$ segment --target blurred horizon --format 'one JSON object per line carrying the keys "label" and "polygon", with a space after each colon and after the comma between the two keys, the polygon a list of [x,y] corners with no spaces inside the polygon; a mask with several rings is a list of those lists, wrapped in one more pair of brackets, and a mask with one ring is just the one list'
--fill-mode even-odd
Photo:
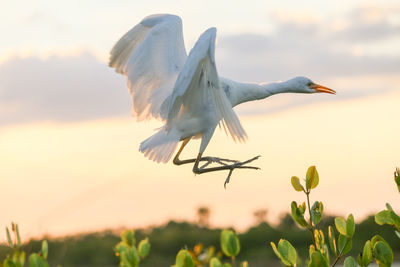
{"label": "blurred horizon", "polygon": [[[43,0],[34,3],[7,2],[7,8],[0,10],[0,29],[5,37],[0,46],[0,173],[1,228],[14,221],[20,224],[24,238],[95,231],[99,229],[156,225],[170,220],[189,221],[196,216],[195,210],[200,206],[208,206],[212,212],[211,225],[217,227],[233,226],[241,232],[252,224],[252,212],[261,209],[268,209],[267,221],[277,222],[280,215],[289,211],[290,202],[302,198],[290,186],[290,176],[304,177],[308,167],[315,164],[320,176],[320,184],[311,199],[325,202],[326,213],[340,215],[355,214],[356,222],[381,209],[389,202],[396,211],[400,209],[399,197],[393,185],[393,171],[400,163],[398,153],[400,146],[399,132],[400,68],[400,4],[396,1],[330,1],[322,3],[315,0],[296,2],[287,0],[274,3],[256,0],[238,2],[206,0],[200,4],[194,1],[71,1],[54,2]],[[185,42],[188,52],[201,33],[209,27],[217,27],[216,61],[219,75],[241,81],[264,82],[289,79],[296,76],[306,76],[337,91],[337,95],[279,95],[260,101],[240,105],[235,109],[249,137],[247,144],[236,144],[218,129],[206,151],[207,155],[245,160],[259,154],[263,156],[254,165],[261,167],[261,171],[235,170],[226,190],[222,187],[227,173],[219,172],[194,176],[189,165],[157,164],[146,159],[138,150],[139,144],[163,124],[157,121],[139,122],[130,116],[131,102],[125,79],[107,66],[108,52],[119,38],[146,16],[155,13],[172,13],[182,17]],[[191,158],[198,154],[199,142],[190,142],[182,157]],[[0,242],[5,241],[5,236],[0,235]]]}

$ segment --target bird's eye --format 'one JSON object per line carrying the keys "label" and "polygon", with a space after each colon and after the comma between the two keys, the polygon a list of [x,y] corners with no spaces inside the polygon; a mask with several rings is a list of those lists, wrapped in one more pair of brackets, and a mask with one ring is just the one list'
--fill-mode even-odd
{"label": "bird's eye", "polygon": [[310,86],[314,83],[310,82],[309,82],[308,81],[307,86]]}

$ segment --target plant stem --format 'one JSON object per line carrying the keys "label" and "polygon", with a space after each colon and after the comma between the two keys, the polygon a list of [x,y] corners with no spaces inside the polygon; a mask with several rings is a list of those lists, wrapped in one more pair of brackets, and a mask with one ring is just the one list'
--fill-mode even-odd
{"label": "plant stem", "polygon": [[232,262],[232,266],[235,266],[235,258],[233,255],[231,258]]}
{"label": "plant stem", "polygon": [[314,232],[314,227],[312,223],[311,210],[309,195],[311,191],[305,191],[307,198],[307,202],[309,214],[309,226],[311,227],[306,227],[310,230],[312,237],[313,243],[315,246],[316,247],[317,245],[315,241]]}
{"label": "plant stem", "polygon": [[331,267],[334,267],[341,257],[342,257],[343,253],[344,250],[350,240],[349,238],[345,238],[347,239],[345,243],[345,244],[337,257]]}

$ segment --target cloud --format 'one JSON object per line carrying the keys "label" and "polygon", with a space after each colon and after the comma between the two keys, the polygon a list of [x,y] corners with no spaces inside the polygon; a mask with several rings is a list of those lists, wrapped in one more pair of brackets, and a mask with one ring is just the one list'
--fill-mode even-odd
{"label": "cloud", "polygon": [[[317,19],[306,20],[301,17],[291,21],[291,16],[280,16],[275,20],[276,30],[268,35],[252,34],[245,34],[226,36],[221,35],[216,49],[218,71],[220,75],[240,81],[253,81],[258,82],[284,80],[300,75],[308,77],[338,91],[338,95],[329,97],[321,95],[305,96],[291,94],[277,97],[266,102],[257,102],[239,109],[241,114],[268,113],[278,112],[297,106],[303,106],[322,101],[332,101],[376,95],[392,90],[400,90],[400,79],[400,53],[393,56],[380,56],[360,55],[353,52],[354,44],[363,40],[378,41],[393,36],[397,31],[396,25],[390,23],[391,10],[361,8],[354,11],[345,18],[347,27],[333,28],[331,24]],[[45,120],[66,121],[81,121],[129,114],[131,102],[124,77],[116,73],[103,62],[99,61],[89,53],[83,53],[73,56],[53,56],[43,60],[36,57],[13,58],[0,65],[0,127],[7,124]],[[387,28],[383,33],[378,33],[380,28]],[[368,32],[368,27],[375,30]]]}
{"label": "cloud", "polygon": [[383,5],[379,6],[368,5],[357,8],[352,11],[347,18],[348,22],[346,27],[342,30],[337,32],[335,38],[339,38],[344,41],[351,42],[374,42],[395,37],[400,34],[400,25],[392,23],[390,17],[397,16],[400,11],[400,5],[387,6]]}
{"label": "cloud", "polygon": [[394,55],[374,55],[366,52],[366,42],[373,43],[379,47],[379,42],[393,38],[397,38],[393,44],[394,52],[399,41],[400,26],[393,23],[389,20],[392,10],[400,9],[400,5],[389,9],[376,9],[368,7],[355,9],[342,20],[342,27],[337,27],[334,22],[312,19],[305,22],[294,17],[292,21],[290,16],[277,16],[273,17],[276,27],[273,33],[264,35],[258,34],[246,34],[227,36],[219,39],[217,50],[218,63],[221,74],[247,80],[283,80],[298,75],[303,75],[325,79],[338,76],[375,75],[400,73],[400,52]]}
{"label": "cloud", "polygon": [[[232,74],[237,77],[241,77],[246,80],[258,80],[262,78],[267,80],[286,79],[293,76],[302,75],[324,78],[338,76],[343,76],[396,73],[400,72],[399,56],[395,57],[387,56],[368,56],[370,55],[359,56],[353,53],[350,46],[341,50],[336,49],[342,45],[333,39],[319,37],[312,28],[299,29],[293,25],[284,25],[282,30],[271,36],[253,35],[247,34],[227,37],[220,40],[217,53],[218,61],[221,70],[228,74]],[[251,67],[252,71],[248,71]]]}
{"label": "cloud", "polygon": [[388,18],[392,11],[385,9],[358,8],[352,11],[345,19],[344,27],[332,27],[332,23],[316,19],[306,20],[302,17],[278,16],[274,19],[276,28],[273,33],[264,35],[258,34],[243,34],[220,37],[216,52],[218,69],[220,75],[237,80],[261,82],[265,81],[286,80],[295,76],[306,76],[338,91],[338,95],[329,97],[321,95],[310,96],[294,95],[284,95],[277,97],[272,101],[258,102],[238,108],[242,114],[273,113],[282,111],[298,106],[303,106],[322,101],[336,101],[346,99],[352,99],[377,95],[400,89],[400,52],[391,56],[383,54],[375,55],[360,53],[355,49],[365,42],[375,43],[392,38],[396,38],[400,32],[399,25],[391,24]]}
{"label": "cloud", "polygon": [[58,57],[54,56],[44,60],[35,57],[23,58],[14,58],[4,63],[0,67],[0,114],[0,125],[41,120],[77,121],[129,114],[130,106],[130,97],[125,85],[124,77],[118,75],[104,63],[100,62],[89,54],[81,54],[73,57]]}

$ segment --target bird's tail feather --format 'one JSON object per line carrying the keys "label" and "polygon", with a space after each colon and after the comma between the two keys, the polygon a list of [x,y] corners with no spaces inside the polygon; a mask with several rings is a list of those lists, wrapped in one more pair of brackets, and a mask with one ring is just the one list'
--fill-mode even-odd
{"label": "bird's tail feather", "polygon": [[180,136],[172,131],[165,131],[165,127],[162,127],[159,131],[147,139],[143,141],[140,145],[139,151],[141,151],[145,156],[151,160],[158,162],[167,163],[172,156],[180,140]]}

